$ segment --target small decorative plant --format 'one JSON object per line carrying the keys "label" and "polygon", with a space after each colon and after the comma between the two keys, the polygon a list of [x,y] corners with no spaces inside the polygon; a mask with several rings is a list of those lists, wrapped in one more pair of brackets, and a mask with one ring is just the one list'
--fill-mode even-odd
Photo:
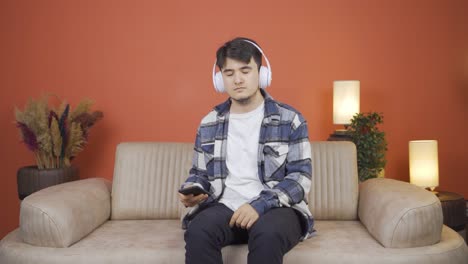
{"label": "small decorative plant", "polygon": [[358,174],[361,182],[371,178],[377,178],[379,175],[386,165],[385,155],[387,150],[387,143],[385,137],[385,133],[378,129],[377,125],[383,123],[383,117],[380,113],[373,112],[367,113],[359,113],[354,116],[353,117],[350,125],[346,126],[347,131],[352,140],[356,145],[357,150],[358,168]]}
{"label": "small decorative plant", "polygon": [[87,142],[90,128],[99,120],[103,117],[103,113],[99,111],[90,112],[93,102],[87,99],[83,100],[72,110],[69,104],[63,101],[58,108],[50,107],[48,104],[47,96],[37,100],[29,99],[23,111],[15,107],[16,124],[19,129],[22,140],[28,148],[34,153],[37,163],[38,169],[62,168],[71,166],[71,160],[83,149]]}

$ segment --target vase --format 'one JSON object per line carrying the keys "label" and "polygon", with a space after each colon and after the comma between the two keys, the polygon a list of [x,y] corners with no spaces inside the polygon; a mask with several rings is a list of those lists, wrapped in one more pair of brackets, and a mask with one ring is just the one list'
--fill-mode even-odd
{"label": "vase", "polygon": [[19,169],[17,173],[17,179],[18,195],[20,200],[22,200],[29,195],[35,192],[48,187],[59,184],[72,181],[79,179],[79,171],[77,167],[73,166],[63,168],[45,169],[38,169],[37,166],[27,166]]}

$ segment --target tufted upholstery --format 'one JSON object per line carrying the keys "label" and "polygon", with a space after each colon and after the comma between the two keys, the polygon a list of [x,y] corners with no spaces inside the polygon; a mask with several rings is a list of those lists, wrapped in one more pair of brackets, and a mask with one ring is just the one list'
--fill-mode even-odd
{"label": "tufted upholstery", "polygon": [[350,142],[311,142],[312,160],[313,174],[311,188],[309,195],[309,206],[315,219],[320,220],[357,220],[358,195],[358,181],[356,155],[356,150],[354,144]]}
{"label": "tufted upholstery", "polygon": [[[112,195],[112,219],[166,219],[178,217],[183,210],[179,205],[176,191],[185,179],[190,168],[193,151],[193,144],[187,143],[123,143],[118,145],[114,173]],[[313,173],[311,189],[309,193],[310,209],[316,219],[325,220],[357,220],[358,190],[357,166],[352,157],[356,156],[354,144],[347,142],[311,142],[313,165]]]}
{"label": "tufted upholstery", "polygon": [[187,176],[193,154],[193,144],[185,143],[123,143],[118,145],[117,149],[112,192],[112,210],[111,219],[115,220],[132,219],[172,219],[180,217],[182,210],[177,195],[177,191],[181,184]]}

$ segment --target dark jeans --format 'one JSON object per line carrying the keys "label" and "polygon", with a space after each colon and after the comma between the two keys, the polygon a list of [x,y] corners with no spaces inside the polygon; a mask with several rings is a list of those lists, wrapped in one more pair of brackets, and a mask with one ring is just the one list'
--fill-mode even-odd
{"label": "dark jeans", "polygon": [[196,215],[189,225],[184,236],[186,244],[186,263],[191,264],[195,263],[212,264],[217,264],[222,263],[222,259],[221,248],[231,244],[237,244],[248,243],[249,254],[248,255],[248,263],[252,264],[269,263],[282,263],[284,255],[298,243],[302,233],[300,216],[291,208],[275,208],[270,210],[259,218],[255,224],[248,230],[235,227],[229,228],[229,222],[234,212],[221,203],[215,203],[202,211]]}

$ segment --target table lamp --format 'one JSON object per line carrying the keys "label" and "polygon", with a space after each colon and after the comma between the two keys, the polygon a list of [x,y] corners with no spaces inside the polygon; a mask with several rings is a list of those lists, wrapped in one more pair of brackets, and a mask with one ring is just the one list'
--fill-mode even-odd
{"label": "table lamp", "polygon": [[436,194],[433,189],[439,185],[438,153],[438,144],[437,140],[415,140],[409,142],[409,157],[410,177],[410,181],[412,184],[426,188],[431,188],[429,189]]}
{"label": "table lamp", "polygon": [[[337,80],[333,82],[333,123],[336,125],[349,125],[351,122],[351,120],[355,114],[359,113],[360,109],[360,81],[356,80]],[[330,136],[333,138],[346,137],[346,129],[338,129]]]}

